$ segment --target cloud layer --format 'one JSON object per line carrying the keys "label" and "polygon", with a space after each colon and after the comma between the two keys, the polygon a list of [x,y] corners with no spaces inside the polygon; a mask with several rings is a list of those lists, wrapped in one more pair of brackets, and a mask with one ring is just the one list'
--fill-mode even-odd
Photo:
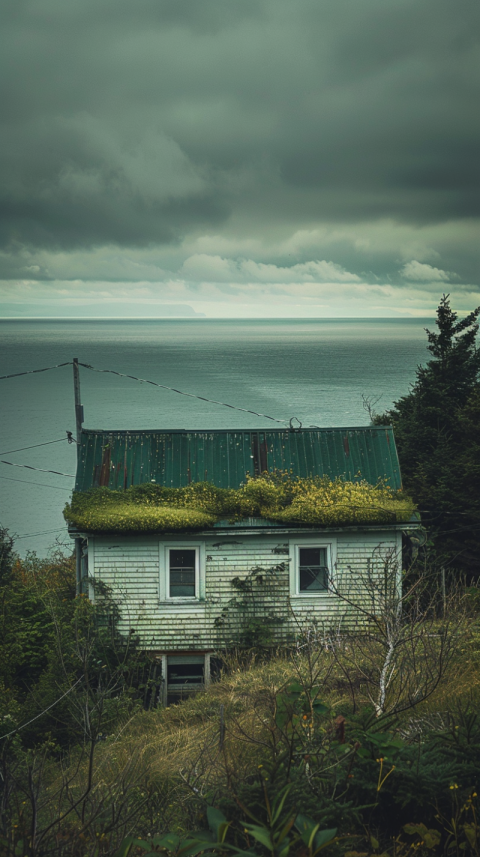
{"label": "cloud layer", "polygon": [[110,282],[113,302],[129,284],[151,283],[151,300],[231,302],[243,290],[250,302],[269,294],[274,287],[309,304],[316,286],[320,300],[332,307],[331,296],[356,294],[374,308],[379,288],[397,290],[383,304],[393,310],[404,294],[431,294],[431,303],[445,287],[468,304],[478,288],[479,164],[479,8],[476,0],[384,0],[236,0],[102,0],[4,0],[0,44],[3,88],[0,151],[0,269],[7,306],[59,298],[62,288],[96,299]]}

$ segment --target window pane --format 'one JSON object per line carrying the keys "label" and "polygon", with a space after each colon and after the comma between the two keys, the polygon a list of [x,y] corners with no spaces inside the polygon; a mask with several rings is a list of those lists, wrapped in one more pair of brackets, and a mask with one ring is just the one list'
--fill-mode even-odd
{"label": "window pane", "polygon": [[195,569],[196,551],[193,549],[171,549],[169,552],[170,595],[170,597],[195,597]]}
{"label": "window pane", "polygon": [[168,664],[167,671],[169,685],[176,684],[176,685],[193,684],[202,684],[204,680],[204,664],[195,663],[191,664]]}
{"label": "window pane", "polygon": [[301,592],[315,592],[327,590],[328,586],[327,552],[326,548],[309,548],[299,548],[299,587]]}

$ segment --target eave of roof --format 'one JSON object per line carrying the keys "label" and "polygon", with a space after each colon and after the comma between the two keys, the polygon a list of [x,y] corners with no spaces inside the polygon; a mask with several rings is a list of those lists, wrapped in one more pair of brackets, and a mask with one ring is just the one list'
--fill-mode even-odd
{"label": "eave of roof", "polygon": [[329,535],[348,532],[404,532],[414,531],[423,528],[419,519],[407,521],[409,522],[397,523],[365,524],[342,525],[326,527],[298,525],[292,524],[287,526],[283,524],[275,525],[270,522],[260,525],[243,522],[218,526],[209,529],[181,532],[177,531],[153,533],[137,532],[90,532],[82,531],[70,526],[67,531],[72,539],[81,538],[99,538],[122,539],[127,538],[160,539],[171,538],[180,541],[214,536],[217,538],[232,535],[276,535],[299,535],[306,534],[311,536],[313,532],[320,534],[322,538]]}

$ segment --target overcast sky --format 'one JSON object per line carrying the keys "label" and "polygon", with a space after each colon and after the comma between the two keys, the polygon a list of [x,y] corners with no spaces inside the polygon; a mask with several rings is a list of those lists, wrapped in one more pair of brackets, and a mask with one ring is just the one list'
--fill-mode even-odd
{"label": "overcast sky", "polygon": [[480,303],[480,133],[480,9],[478,0],[1,0],[1,141],[0,305],[7,316],[163,315],[250,316],[374,316],[431,314],[443,292],[451,292],[456,309],[471,309]]}

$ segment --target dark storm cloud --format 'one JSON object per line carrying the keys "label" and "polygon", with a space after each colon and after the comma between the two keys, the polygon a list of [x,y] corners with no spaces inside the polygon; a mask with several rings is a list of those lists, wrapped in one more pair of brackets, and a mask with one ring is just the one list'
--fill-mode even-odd
{"label": "dark storm cloud", "polygon": [[131,142],[118,138],[113,129],[100,120],[85,114],[75,117],[51,116],[47,124],[43,120],[18,123],[15,127],[5,127],[3,137],[3,162],[4,174],[0,239],[4,245],[12,239],[46,247],[93,246],[111,242],[144,245],[150,242],[169,242],[194,223],[216,223],[225,216],[225,204],[220,193],[201,180],[180,150],[159,132],[154,136],[146,129],[145,136]]}
{"label": "dark storm cloud", "polygon": [[[192,230],[209,228],[229,221],[250,222],[254,231],[288,222],[301,226],[316,219],[349,222],[386,218],[417,225],[479,216],[478,0],[295,0],[78,0],[4,0],[1,53],[3,70],[0,239],[4,248],[86,248],[115,243],[126,247],[174,243]],[[375,267],[376,255],[354,261]],[[347,263],[341,252],[332,261]]]}

